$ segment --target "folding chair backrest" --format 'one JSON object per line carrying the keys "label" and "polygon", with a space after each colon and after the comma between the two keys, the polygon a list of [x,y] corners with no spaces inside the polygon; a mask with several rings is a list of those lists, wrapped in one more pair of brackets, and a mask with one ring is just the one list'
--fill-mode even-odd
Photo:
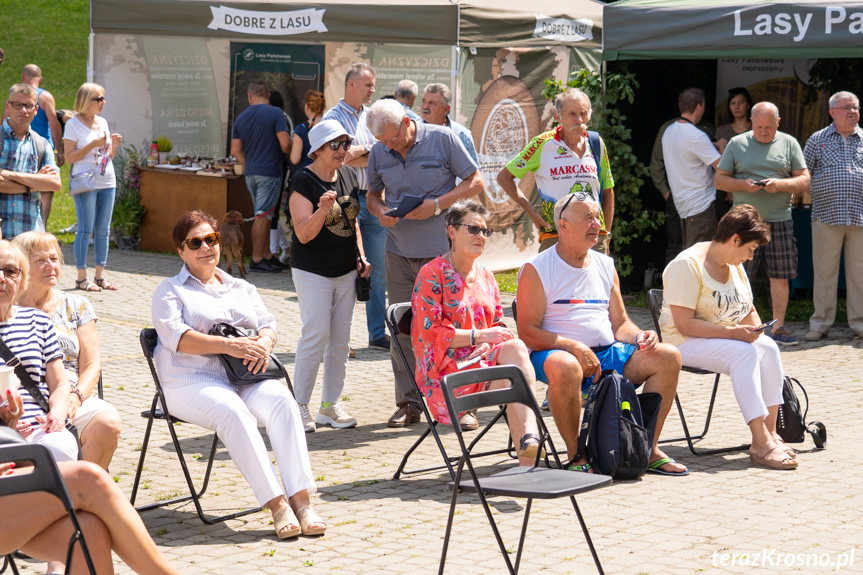
{"label": "folding chair backrest", "polygon": [[411,332],[412,312],[411,304],[408,302],[389,305],[386,313],[385,322],[391,333],[390,343],[395,346],[396,350],[400,357],[403,365],[410,376],[411,380],[415,380],[414,373],[415,366],[411,365],[406,356],[399,340],[398,335],[405,335],[409,337]]}
{"label": "folding chair backrest", "polygon": [[659,340],[661,343],[661,333],[659,323],[659,319],[663,303],[663,290],[659,289],[652,289],[648,291],[647,296],[648,305],[654,322],[655,330],[658,335]]}
{"label": "folding chair backrest", "polygon": [[[75,509],[71,498],[53,457],[47,448],[40,444],[28,443],[17,445],[5,445],[0,448],[0,463],[30,461],[33,465],[32,472],[18,475],[0,476],[0,496],[42,491],[47,492],[60,499],[67,513]],[[19,464],[18,469],[22,468]]]}
{"label": "folding chair backrest", "polygon": [[515,299],[514,299],[511,305],[512,315],[513,313],[513,318],[517,323],[517,304]]}
{"label": "folding chair backrest", "polygon": [[141,331],[140,336],[140,342],[143,353],[148,363],[157,392],[162,395],[162,387],[155,367],[154,358],[154,352],[158,342],[157,331],[153,328],[146,328]]}
{"label": "folding chair backrest", "polygon": [[[518,367],[511,365],[503,365],[484,368],[470,369],[445,375],[442,380],[442,387],[453,427],[461,431],[459,421],[459,414],[469,410],[512,403],[521,403],[534,410],[537,417],[541,419],[541,415],[532,392],[523,373]],[[510,380],[511,386],[506,388],[482,391],[460,396],[455,396],[455,389],[468,384],[485,382],[494,380]]]}

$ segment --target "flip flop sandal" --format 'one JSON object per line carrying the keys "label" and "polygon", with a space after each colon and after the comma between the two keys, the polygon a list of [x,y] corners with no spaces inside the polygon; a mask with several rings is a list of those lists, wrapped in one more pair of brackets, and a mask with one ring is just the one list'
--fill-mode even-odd
{"label": "flip flop sandal", "polygon": [[[302,534],[307,536],[322,535],[326,532],[328,525],[321,519],[310,505],[308,505],[297,510],[296,513],[300,523]],[[323,527],[312,527],[313,524],[323,524]]]}
{"label": "flip flop sandal", "polygon": [[[520,457],[531,458],[535,458],[540,446],[540,437],[535,434],[526,434],[519,440],[519,449],[518,453]],[[543,447],[540,457],[546,457],[546,452]]]}
{"label": "flip flop sandal", "polygon": [[674,459],[665,457],[658,459],[650,463],[648,466],[647,472],[667,476],[685,476],[691,474],[689,469],[682,471],[666,471],[659,468],[668,463],[674,464],[678,463]]}
{"label": "flip flop sandal", "polygon": [[76,289],[84,291],[93,292],[97,292],[102,291],[102,287],[98,285],[98,280],[95,284],[89,281],[86,277],[84,280],[75,280]]}
{"label": "flip flop sandal", "polygon": [[587,463],[580,465],[565,465],[566,470],[577,472],[587,473],[591,473],[592,468],[591,464]]}
{"label": "flip flop sandal", "polygon": [[[273,514],[273,523],[276,534],[279,539],[285,539],[298,536],[301,532],[301,524],[294,513],[289,506],[287,506]],[[286,526],[297,525],[295,528],[282,531]]]}
{"label": "flip flop sandal", "polygon": [[104,278],[94,278],[94,282],[95,282],[97,286],[105,290],[114,291],[118,289],[115,285],[108,281]]}

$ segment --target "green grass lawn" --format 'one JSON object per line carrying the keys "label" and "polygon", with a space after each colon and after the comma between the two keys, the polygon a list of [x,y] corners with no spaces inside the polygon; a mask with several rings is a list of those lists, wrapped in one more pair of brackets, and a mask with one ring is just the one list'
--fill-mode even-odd
{"label": "green grass lawn", "polygon": [[[4,96],[10,86],[20,81],[22,68],[28,64],[36,64],[41,68],[43,76],[42,86],[54,96],[58,108],[72,109],[77,90],[86,80],[89,26],[89,0],[0,0],[0,47],[5,51],[5,60],[0,69],[0,87]],[[48,231],[55,233],[75,222],[75,212],[73,200],[68,194],[68,167],[64,166],[60,172],[64,183],[62,191],[55,194],[48,224]],[[73,241],[73,234],[57,234],[64,243]]]}

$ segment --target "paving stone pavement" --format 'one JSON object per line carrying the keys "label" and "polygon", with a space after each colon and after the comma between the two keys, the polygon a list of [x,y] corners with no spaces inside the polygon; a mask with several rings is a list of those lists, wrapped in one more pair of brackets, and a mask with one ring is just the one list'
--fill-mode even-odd
{"label": "paving stone pavement", "polygon": [[[782,350],[786,372],[806,384],[812,406],[809,417],[826,423],[829,434],[828,450],[816,451],[810,440],[800,446],[800,469],[783,472],[752,467],[745,452],[695,458],[682,442],[666,446],[666,453],[688,465],[693,474],[683,478],[648,475],[637,481],[621,481],[578,499],[606,573],[666,574],[763,572],[768,573],[808,573],[833,571],[838,560],[855,561],[842,570],[863,573],[863,473],[853,450],[853,407],[863,404],[861,343],[846,327],[833,329],[829,339]],[[394,409],[392,376],[388,353],[368,348],[363,304],[355,310],[352,341],[357,357],[349,362],[343,403],[361,423],[353,430],[320,429],[307,437],[318,490],[312,502],[331,527],[324,537],[277,541],[266,511],[212,526],[201,523],[191,504],[144,512],[142,517],[157,545],[182,572],[188,574],[267,573],[436,573],[450,498],[445,474],[431,472],[397,480],[391,478],[404,452],[422,431],[422,425],[388,430],[386,421]],[[107,274],[120,291],[89,294],[98,313],[106,397],[123,415],[123,432],[110,471],[122,489],[130,494],[145,424],[140,414],[152,401],[153,385],[137,340],[140,330],[151,325],[150,300],[157,283],[180,270],[177,256],[111,251]],[[534,503],[521,572],[586,573],[596,572],[572,510],[564,500]],[[473,496],[461,496],[447,563],[448,572],[501,573],[506,570],[481,507]],[[164,422],[156,421],[137,503],[150,502],[188,492]],[[296,294],[289,273],[250,275],[279,324],[278,356],[292,369],[300,325]],[[255,506],[255,498],[222,446],[203,505],[209,513]],[[729,446],[744,442],[749,434],[724,377],[706,446]],[[682,375],[679,390],[686,412],[696,426],[703,418],[713,379],[709,376]],[[211,433],[189,424],[177,427],[194,479],[202,479]],[[507,544],[515,548],[525,501],[496,498],[491,504]],[[441,460],[432,443],[425,443],[409,461],[412,467],[435,465]],[[731,554],[764,553],[763,567],[743,566],[730,564]],[[807,566],[783,555],[813,553],[831,566]],[[483,470],[503,469],[513,463],[504,456],[483,459]],[[490,432],[486,445],[498,448],[507,440],[502,425]],[[680,421],[672,410],[663,436],[680,435]],[[646,309],[629,309],[639,326],[651,327]],[[44,564],[19,560],[23,573],[43,573]],[[62,283],[71,287],[75,269],[67,264]],[[789,329],[801,339],[807,326],[795,323]],[[447,449],[458,450],[453,434],[444,434]],[[117,573],[132,572],[117,558]],[[311,403],[319,401],[320,380]],[[67,262],[72,261],[71,250],[64,250]]]}

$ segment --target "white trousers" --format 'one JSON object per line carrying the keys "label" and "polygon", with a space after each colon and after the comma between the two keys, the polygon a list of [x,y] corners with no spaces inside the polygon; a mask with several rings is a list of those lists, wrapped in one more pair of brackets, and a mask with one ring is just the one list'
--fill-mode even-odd
{"label": "white trousers", "polygon": [[26,439],[27,442],[40,444],[48,448],[57,463],[63,462],[76,461],[78,458],[78,443],[74,435],[65,428],[59,431],[47,433],[42,429],[40,425],[34,422],[33,425],[33,431]]}
{"label": "white trousers", "polygon": [[734,393],[742,414],[747,424],[757,417],[767,417],[767,407],[778,405],[783,402],[782,396],[783,372],[779,349],[774,340],[763,334],[752,344],[736,340],[712,338],[690,338],[678,345],[683,365],[730,375]]}
{"label": "white trousers", "polygon": [[[199,383],[163,389],[172,415],[194,424],[217,432],[233,460],[251,487],[260,505],[284,494],[290,497],[305,488],[311,495],[316,489],[312,476],[307,446],[298,407],[286,386],[276,380],[266,380],[257,384],[236,388],[225,382]],[[266,428],[284,485],[284,490],[280,486],[264,441],[258,429],[259,424]]]}
{"label": "white trousers", "polygon": [[812,227],[813,268],[814,276],[813,294],[814,312],[810,319],[810,330],[815,330],[827,334],[835,321],[837,306],[837,294],[840,259],[844,245],[847,316],[850,329],[858,333],[863,332],[863,260],[860,255],[863,251],[863,226],[832,226],[813,220]]}
{"label": "white trousers", "polygon": [[300,307],[302,325],[300,338],[297,345],[293,383],[297,401],[307,405],[310,401],[313,387],[322,361],[324,365],[323,374],[322,402],[334,403],[339,401],[344,386],[349,350],[350,336],[353,313],[356,301],[355,280],[358,272],[354,271],[339,277],[331,278],[293,268],[292,275]]}

